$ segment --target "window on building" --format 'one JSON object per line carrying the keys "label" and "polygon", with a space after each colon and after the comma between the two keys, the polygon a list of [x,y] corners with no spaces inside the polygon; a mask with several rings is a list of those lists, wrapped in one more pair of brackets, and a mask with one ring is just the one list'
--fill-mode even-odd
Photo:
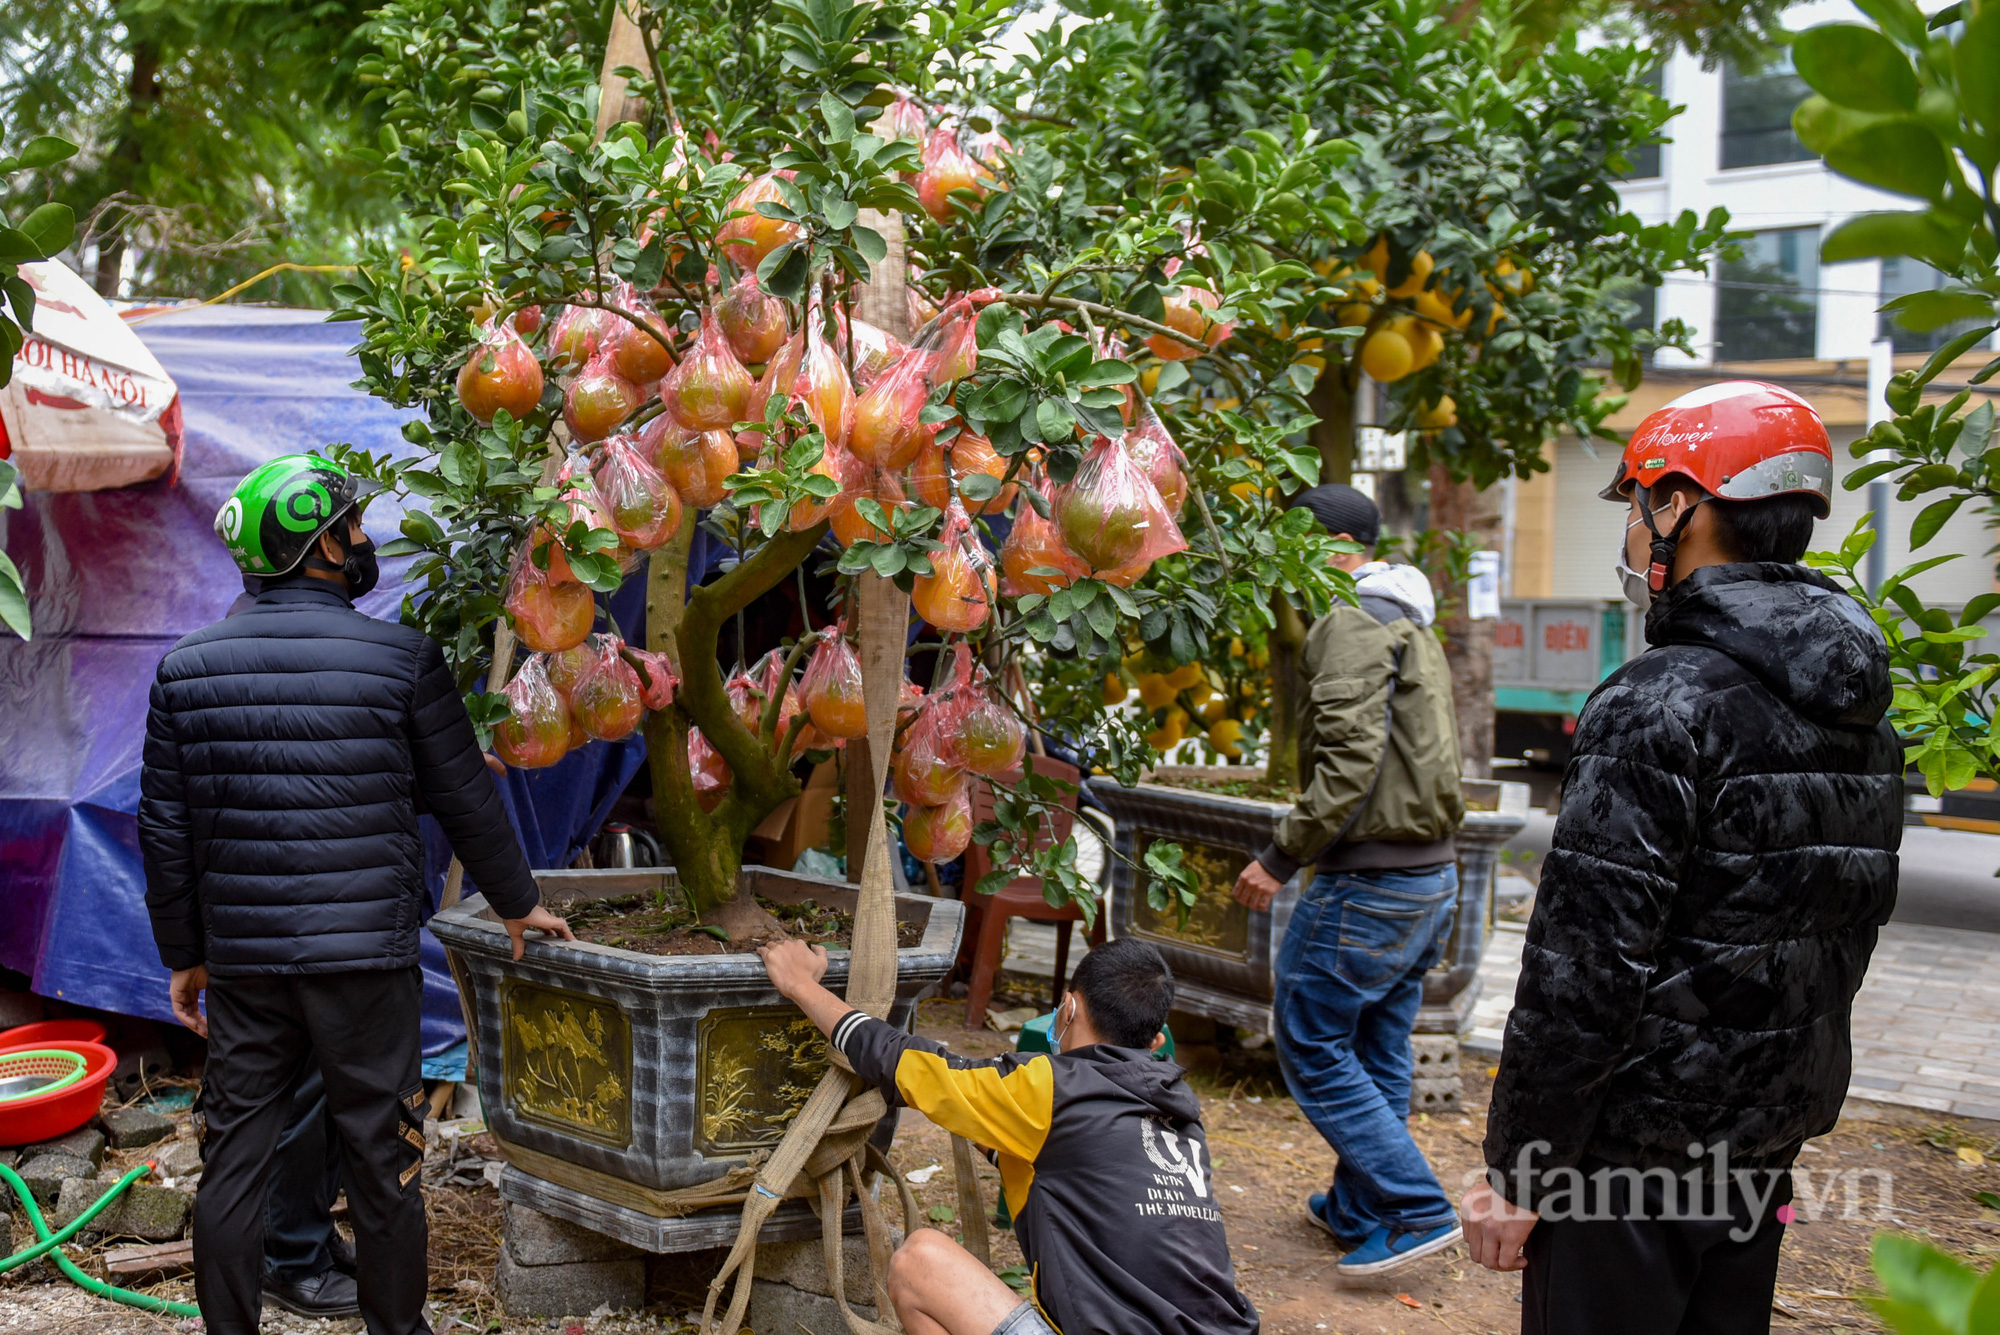
{"label": "window on building", "polygon": [[[1662,170],[1662,144],[1652,143],[1628,150],[1633,167],[1620,179],[1631,180],[1642,180],[1660,177]],[[1663,88],[1663,68],[1657,66],[1641,80],[1642,85],[1657,96]]]}
{"label": "window on building", "polygon": [[1794,110],[1810,91],[1793,69],[1789,52],[1785,52],[1754,73],[1742,70],[1733,61],[1726,64],[1723,73],[1720,166],[1727,169],[1814,159],[1816,155],[1806,148],[1792,131],[1791,118]]}
{"label": "window on building", "polygon": [[[1884,304],[1898,297],[1939,287],[1946,281],[1942,273],[1921,261],[1910,257],[1886,257],[1881,262],[1880,298]],[[1976,320],[1961,321],[1929,332],[1916,332],[1898,324],[1891,313],[1880,313],[1878,317],[1878,337],[1888,337],[1895,352],[1932,352],[1960,334],[1977,326]]]}
{"label": "window on building", "polygon": [[1796,228],[1754,233],[1742,242],[1743,258],[1723,265],[1718,286],[1715,357],[1722,361],[1813,358],[1816,354],[1818,278],[1817,264],[1818,228]]}

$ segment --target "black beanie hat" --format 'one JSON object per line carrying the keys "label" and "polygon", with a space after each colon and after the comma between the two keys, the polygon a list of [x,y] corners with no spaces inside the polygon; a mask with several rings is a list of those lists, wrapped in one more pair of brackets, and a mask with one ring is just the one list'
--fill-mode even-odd
{"label": "black beanie hat", "polygon": [[1305,508],[1312,512],[1329,534],[1346,534],[1365,547],[1373,547],[1379,539],[1381,524],[1380,512],[1374,501],[1348,484],[1328,483],[1307,490],[1288,501],[1288,508]]}

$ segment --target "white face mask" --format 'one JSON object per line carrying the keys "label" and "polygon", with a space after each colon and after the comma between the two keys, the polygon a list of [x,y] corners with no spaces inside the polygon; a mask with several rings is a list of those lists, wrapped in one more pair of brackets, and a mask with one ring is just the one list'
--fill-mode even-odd
{"label": "white face mask", "polygon": [[[1630,521],[1620,539],[1614,572],[1620,581],[1625,599],[1643,612],[1649,609],[1653,598],[1647,572],[1633,570],[1628,564],[1627,554],[1630,531],[1644,521],[1635,519]],[[1658,516],[1671,510],[1671,504],[1657,508],[1652,513],[1657,521]]]}

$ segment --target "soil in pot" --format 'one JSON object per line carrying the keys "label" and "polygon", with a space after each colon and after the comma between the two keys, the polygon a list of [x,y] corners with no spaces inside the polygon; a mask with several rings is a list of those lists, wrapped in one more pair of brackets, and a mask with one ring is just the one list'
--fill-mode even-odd
{"label": "soil in pot", "polygon": [[[653,955],[715,955],[731,953],[726,940],[697,925],[696,917],[681,901],[638,894],[586,901],[563,909],[578,940]],[[853,911],[807,898],[791,903],[757,894],[756,903],[776,918],[793,937],[835,949],[851,949]],[[898,948],[911,948],[921,943],[924,927],[918,922],[898,921]]]}
{"label": "soil in pot", "polygon": [[1260,769],[1245,778],[1201,777],[1173,774],[1151,776],[1148,781],[1164,786],[1225,796],[1291,805],[1297,801],[1301,790],[1291,785],[1272,783],[1264,779]]}

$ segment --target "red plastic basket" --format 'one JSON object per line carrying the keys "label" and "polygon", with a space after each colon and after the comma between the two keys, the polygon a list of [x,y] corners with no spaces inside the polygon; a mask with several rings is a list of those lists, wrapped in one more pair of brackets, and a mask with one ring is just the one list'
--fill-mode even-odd
{"label": "red plastic basket", "polygon": [[11,1043],[0,1049],[0,1058],[14,1052],[58,1047],[82,1054],[88,1063],[84,1076],[78,1083],[52,1093],[0,1104],[0,1146],[30,1144],[62,1136],[88,1123],[102,1105],[106,1086],[117,1062],[116,1053],[100,1043],[72,1040]]}
{"label": "red plastic basket", "polygon": [[105,1027],[97,1021],[88,1019],[66,1019],[38,1022],[0,1031],[0,1050],[29,1045],[58,1047],[71,1043],[104,1043],[106,1036]]}

